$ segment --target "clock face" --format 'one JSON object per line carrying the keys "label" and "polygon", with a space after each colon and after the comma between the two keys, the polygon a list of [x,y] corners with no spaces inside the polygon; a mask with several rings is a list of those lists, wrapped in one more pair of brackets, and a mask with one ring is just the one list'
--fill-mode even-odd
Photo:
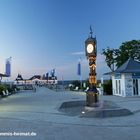
{"label": "clock face", "polygon": [[88,44],[87,47],[87,51],[88,53],[92,53],[94,49],[93,45],[92,44]]}

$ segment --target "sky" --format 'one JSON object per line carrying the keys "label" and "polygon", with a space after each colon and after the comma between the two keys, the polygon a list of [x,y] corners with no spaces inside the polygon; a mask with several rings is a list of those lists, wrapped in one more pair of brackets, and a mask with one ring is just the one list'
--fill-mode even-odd
{"label": "sky", "polygon": [[88,38],[90,30],[90,24],[93,29],[93,36],[96,36],[97,42],[97,79],[103,78],[103,73],[110,71],[106,65],[105,60],[103,55],[101,55],[103,49],[108,47],[113,48],[119,48],[122,42],[129,41],[133,39],[139,39],[140,35],[140,17],[139,19],[140,11],[140,0],[0,0],[0,73],[5,73],[5,62],[6,58],[12,57],[11,65],[12,67],[12,73],[11,78],[15,79],[18,73],[22,74],[23,78],[29,78],[36,74],[43,74],[50,71],[55,68],[59,81],[63,77],[64,80],[75,80],[79,79],[77,72],[77,65],[80,57],[81,58],[82,72],[82,79],[84,80],[88,78],[89,70],[88,65],[88,61],[85,56],[85,40]]}

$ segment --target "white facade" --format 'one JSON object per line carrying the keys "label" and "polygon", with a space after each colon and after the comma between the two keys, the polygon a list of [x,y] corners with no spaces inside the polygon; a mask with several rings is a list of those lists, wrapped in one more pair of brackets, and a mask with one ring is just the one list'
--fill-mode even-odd
{"label": "white facade", "polygon": [[45,85],[52,84],[56,84],[59,82],[55,79],[56,80],[44,80],[36,78],[32,80],[17,80],[19,81],[15,80],[14,83],[16,85],[25,85],[28,84],[26,85],[31,84],[36,85],[34,84],[41,85]]}
{"label": "white facade", "polygon": [[32,84],[44,85],[53,84],[57,84],[58,82],[56,79],[52,80],[44,80],[36,78],[32,80]]}
{"label": "white facade", "polygon": [[121,73],[119,74],[112,74],[112,79],[113,95],[114,95],[126,97],[135,96],[140,96],[140,78],[139,76],[135,77],[134,77],[132,73]]}

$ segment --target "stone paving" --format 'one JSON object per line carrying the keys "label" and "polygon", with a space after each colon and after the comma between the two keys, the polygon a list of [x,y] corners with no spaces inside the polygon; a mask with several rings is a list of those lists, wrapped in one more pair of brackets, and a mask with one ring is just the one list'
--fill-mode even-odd
{"label": "stone paving", "polygon": [[[139,140],[140,138],[140,97],[135,97],[127,98],[112,96],[100,96],[100,100],[105,100],[112,101],[122,107],[126,108],[130,110],[135,114],[132,115],[119,117],[101,118],[82,118],[78,116],[69,116],[62,112],[58,110],[62,103],[68,101],[85,100],[86,96],[84,92],[76,92],[66,91],[56,92],[43,87],[37,89],[36,93],[31,91],[18,93],[9,97],[0,99],[0,140],[60,140],[119,140]],[[25,134],[35,135],[33,136],[25,136]]]}

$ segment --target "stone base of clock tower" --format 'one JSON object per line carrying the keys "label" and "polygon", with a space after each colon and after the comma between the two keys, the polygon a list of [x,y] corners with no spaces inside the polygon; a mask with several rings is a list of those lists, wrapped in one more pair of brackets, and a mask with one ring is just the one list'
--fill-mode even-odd
{"label": "stone base of clock tower", "polygon": [[86,106],[94,107],[98,106],[99,98],[98,92],[94,91],[87,91],[86,94]]}

